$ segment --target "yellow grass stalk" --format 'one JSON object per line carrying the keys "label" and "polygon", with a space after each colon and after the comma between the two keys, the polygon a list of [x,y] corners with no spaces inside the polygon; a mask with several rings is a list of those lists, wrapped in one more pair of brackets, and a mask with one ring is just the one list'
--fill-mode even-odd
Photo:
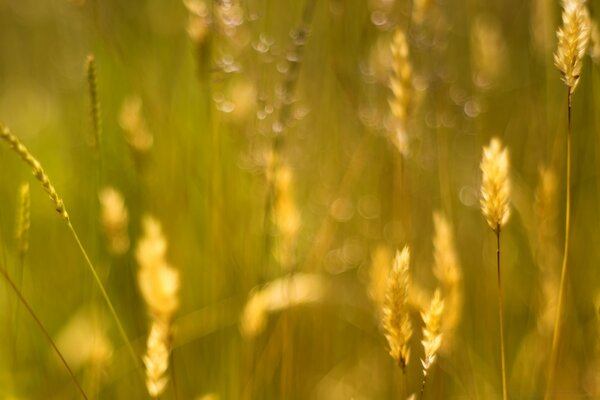
{"label": "yellow grass stalk", "polygon": [[96,271],[71,222],[63,201],[56,191],[39,162],[19,140],[19,139],[10,132],[8,128],[0,125],[0,139],[7,143],[17,154],[23,161],[31,167],[33,174],[47,193],[54,205],[57,212],[65,221],[70,231],[85,259],[91,273],[99,288],[101,293],[114,320],[118,330],[129,351],[130,355],[134,361],[134,365],[138,366],[139,362],[111,301]]}
{"label": "yellow grass stalk", "polygon": [[424,348],[424,357],[421,361],[423,368],[423,378],[420,396],[422,400],[429,370],[435,361],[442,343],[442,336],[441,328],[442,314],[444,310],[444,301],[438,288],[434,294],[428,309],[421,313],[422,318],[424,323],[422,344]]}
{"label": "yellow grass stalk", "polygon": [[558,29],[557,35],[558,39],[558,46],[554,58],[555,65],[563,75],[563,80],[567,86],[567,143],[566,150],[567,154],[566,167],[566,199],[565,222],[565,239],[556,313],[550,357],[549,370],[546,386],[545,399],[550,399],[552,391],[560,332],[564,291],[567,268],[570,232],[571,182],[571,116],[572,96],[579,82],[583,59],[589,43],[591,22],[584,0],[563,0],[562,26]]}
{"label": "yellow grass stalk", "polygon": [[383,310],[383,326],[389,346],[389,352],[392,357],[401,368],[404,374],[409,361],[410,357],[410,351],[409,342],[412,336],[412,327],[409,314],[408,301],[410,282],[409,272],[410,254],[409,248],[406,245],[402,251],[397,253],[391,270],[388,277],[388,281],[386,299]]}
{"label": "yellow grass stalk", "polygon": [[500,330],[501,364],[502,370],[502,385],[503,399],[507,400],[506,369],[502,304],[503,304],[501,279],[500,260],[500,236],[501,228],[508,220],[510,213],[509,205],[510,191],[508,151],[502,145],[499,139],[493,138],[488,147],[484,147],[483,152],[483,157],[480,166],[483,174],[481,192],[481,208],[488,224],[496,234],[497,244],[497,269],[498,303]]}

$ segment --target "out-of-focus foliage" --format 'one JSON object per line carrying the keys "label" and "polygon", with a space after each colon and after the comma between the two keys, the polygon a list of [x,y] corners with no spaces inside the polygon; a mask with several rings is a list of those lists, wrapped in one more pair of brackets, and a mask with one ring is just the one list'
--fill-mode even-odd
{"label": "out-of-focus foliage", "polygon": [[[150,329],[162,329],[154,355],[170,364],[156,366],[161,399],[404,399],[422,389],[423,319],[434,293],[441,320],[430,324],[428,348],[439,352],[428,369],[424,399],[500,398],[501,394],[495,236],[480,211],[481,148],[497,135],[510,154],[511,218],[502,229],[502,267],[508,393],[512,399],[541,398],[544,392],[557,297],[563,236],[567,113],[567,89],[553,63],[561,4],[548,0],[504,0],[453,2],[445,0],[291,1],[241,0],[129,1],[107,0],[0,0],[0,122],[10,128],[40,162],[65,204],[72,223],[99,274],[140,362],[135,366],[70,231],[30,171],[4,142],[0,143],[0,268],[6,269],[60,349],[90,399],[148,399],[144,365]],[[571,243],[557,372],[553,386],[558,399],[600,397],[599,241],[600,237],[600,74],[597,25],[592,23],[591,41],[573,102]],[[57,356],[4,279],[0,283],[0,399],[67,399],[81,396]],[[380,320],[395,251],[410,246],[410,286],[406,301],[413,332],[406,375],[392,358]],[[85,63],[94,54],[101,135],[96,140]],[[30,230],[16,238],[20,216],[20,186],[28,181],[30,189]],[[148,217],[158,224],[161,241],[139,246]],[[173,301],[167,317],[147,305],[153,293]],[[139,260],[152,261],[159,263],[141,291]],[[600,1],[588,1],[591,20],[596,20]],[[393,47],[402,30],[406,48]]]}

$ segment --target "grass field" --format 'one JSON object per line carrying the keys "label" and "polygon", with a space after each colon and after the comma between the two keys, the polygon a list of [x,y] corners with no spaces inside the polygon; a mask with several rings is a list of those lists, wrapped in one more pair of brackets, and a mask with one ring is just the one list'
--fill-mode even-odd
{"label": "grass field", "polygon": [[0,399],[341,399],[599,399],[600,393],[600,35],[596,24],[599,0],[503,0],[451,2],[446,0],[308,0],[286,1],[248,0],[105,0],[0,0],[0,372]]}

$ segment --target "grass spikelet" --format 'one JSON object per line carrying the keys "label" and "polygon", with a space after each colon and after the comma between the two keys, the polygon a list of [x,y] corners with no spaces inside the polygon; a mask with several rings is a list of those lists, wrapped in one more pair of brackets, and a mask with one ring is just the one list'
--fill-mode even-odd
{"label": "grass spikelet", "polygon": [[499,314],[502,380],[502,385],[503,399],[507,400],[508,396],[506,381],[506,369],[504,337],[503,314],[502,308],[503,300],[501,279],[500,258],[500,240],[501,228],[508,220],[510,213],[509,205],[510,195],[509,167],[508,152],[506,148],[503,148],[499,139],[493,138],[488,147],[484,147],[481,168],[483,174],[481,192],[481,208],[488,225],[492,228],[496,235],[497,243],[497,266],[498,310]]}
{"label": "grass spikelet", "polygon": [[258,335],[263,332],[266,325],[267,319],[270,314],[298,306],[319,303],[324,301],[329,291],[327,283],[324,278],[315,274],[297,273],[292,275],[277,279],[268,283],[263,287],[252,291],[242,314],[240,326],[243,335],[250,338]]}
{"label": "grass spikelet", "polygon": [[409,270],[410,256],[409,248],[406,245],[402,251],[397,253],[391,270],[388,277],[387,293],[383,311],[383,327],[386,333],[386,337],[390,348],[389,352],[392,357],[402,369],[404,373],[409,362],[410,356],[410,351],[409,342],[412,336],[412,327],[409,314],[408,305],[408,299],[410,284]]}
{"label": "grass spikelet", "polygon": [[444,335],[442,350],[447,351],[451,348],[451,344],[453,341],[454,333],[457,328],[461,318],[463,297],[462,288],[462,274],[458,260],[451,226],[443,214],[439,212],[434,214],[434,223],[435,231],[433,243],[434,245],[434,267],[433,272],[442,285],[446,305],[441,330]]}
{"label": "grass spikelet", "polygon": [[152,316],[165,321],[170,321],[178,306],[179,274],[177,270],[169,265],[166,259],[167,242],[163,234],[160,223],[152,217],[148,216],[143,220],[143,236],[136,247],[136,259],[139,267],[138,276],[138,283],[145,302]]}
{"label": "grass spikelet", "polygon": [[121,255],[127,252],[129,248],[130,242],[127,230],[129,219],[128,212],[122,195],[115,189],[111,187],[105,187],[99,194],[101,209],[101,222],[109,245],[108,246],[110,252],[115,255]]}
{"label": "grass spikelet", "polygon": [[508,51],[502,30],[502,26],[497,20],[487,16],[480,15],[475,20],[471,30],[471,41],[473,72],[473,82],[481,89],[487,90],[497,84],[507,68],[507,57]]}
{"label": "grass spikelet", "polygon": [[481,190],[481,205],[482,211],[489,225],[495,232],[499,232],[502,226],[507,222],[510,215],[509,203],[510,189],[510,182],[508,177],[509,167],[509,162],[507,149],[503,148],[501,141],[497,138],[493,138],[488,147],[484,147],[482,161],[480,167],[483,174]]}
{"label": "grass spikelet", "polygon": [[144,364],[146,368],[146,384],[149,394],[153,397],[158,397],[164,389],[167,381],[165,373],[168,368],[171,349],[172,335],[171,323],[173,316],[179,305],[178,293],[179,289],[179,274],[177,270],[169,265],[166,259],[167,242],[163,234],[160,223],[152,217],[146,216],[143,221],[143,235],[138,244],[136,251],[136,259],[139,266],[138,277],[138,283],[143,297],[152,319],[152,327],[148,338],[146,355],[144,357]]}
{"label": "grass spikelet", "polygon": [[558,44],[557,49],[554,55],[554,61],[555,65],[563,75],[563,80],[569,88],[569,94],[572,95],[578,85],[582,67],[582,61],[588,47],[590,36],[590,18],[584,0],[563,0],[562,26],[557,31]]}
{"label": "grass spikelet", "polygon": [[20,141],[19,139],[10,132],[8,128],[0,125],[0,138],[6,142],[18,155],[23,161],[29,165],[35,178],[39,181],[43,188],[47,193],[54,205],[56,210],[62,218],[69,222],[69,216],[65,208],[63,200],[59,196],[39,162]]}
{"label": "grass spikelet", "polygon": [[166,374],[169,364],[169,329],[162,321],[155,320],[152,325],[147,342],[147,351],[143,359],[144,364],[146,368],[146,385],[149,393],[152,398],[158,398],[163,392],[168,381]]}
{"label": "grass spikelet", "polygon": [[435,361],[442,343],[442,337],[441,326],[442,314],[444,310],[444,302],[441,296],[441,292],[438,288],[434,293],[428,309],[421,313],[422,318],[424,323],[422,344],[424,348],[424,357],[421,361],[423,368],[423,380],[421,388],[421,398],[422,398],[429,370]]}
{"label": "grass spikelet", "polygon": [[5,127],[0,124],[0,139],[4,140],[19,156],[23,161],[31,167],[34,176],[40,183],[49,196],[54,205],[56,210],[65,221],[73,237],[86,261],[92,275],[95,280],[117,326],[119,333],[124,341],[135,365],[137,366],[139,362],[117,314],[91,260],[88,255],[71,222],[63,201],[59,196],[39,162],[19,140]]}
{"label": "grass spikelet", "polygon": [[124,131],[126,140],[132,150],[136,153],[142,154],[148,152],[153,146],[153,134],[148,130],[147,125],[142,113],[142,99],[138,96],[133,96],[124,100],[119,115],[119,124]]}
{"label": "grass spikelet", "polygon": [[397,146],[399,151],[404,155],[408,150],[408,140],[406,131],[411,109],[411,104],[413,96],[412,69],[408,40],[404,32],[400,30],[396,30],[393,37],[391,45],[392,61],[392,70],[389,83],[392,94],[388,101],[391,113],[394,120],[395,134],[393,138],[393,143]]}
{"label": "grass spikelet", "polygon": [[90,113],[93,129],[93,137],[92,144],[95,149],[97,158],[99,156],[102,137],[101,112],[98,94],[97,72],[94,55],[89,54],[86,59],[86,73],[90,102]]}
{"label": "grass spikelet", "polygon": [[16,237],[18,245],[19,259],[24,260],[29,248],[29,238],[30,222],[30,211],[31,203],[29,183],[24,183],[20,186],[19,193],[19,208],[17,217],[16,232]]}

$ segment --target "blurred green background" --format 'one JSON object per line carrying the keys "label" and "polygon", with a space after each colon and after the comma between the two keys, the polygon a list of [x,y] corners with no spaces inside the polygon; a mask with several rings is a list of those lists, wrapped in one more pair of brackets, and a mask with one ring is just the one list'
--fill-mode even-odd
{"label": "blurred green background", "polygon": [[[412,359],[405,378],[389,356],[377,309],[367,290],[377,248],[389,253],[408,244],[412,250],[411,273],[414,284],[429,294],[438,284],[433,274],[433,211],[442,211],[452,224],[463,280],[463,311],[452,351],[441,355],[428,379],[425,399],[492,399],[501,396],[496,293],[495,238],[479,210],[480,152],[492,136],[500,136],[511,152],[512,216],[502,235],[505,331],[509,394],[512,399],[539,399],[543,394],[550,340],[543,317],[557,291],[544,292],[558,273],[563,238],[566,88],[552,62],[560,16],[560,2],[547,0],[436,1],[250,0],[194,1],[0,0],[0,118],[40,161],[65,202],[73,224],[97,268],[137,353],[143,355],[150,322],[137,287],[134,251],[144,214],[160,219],[169,244],[168,259],[181,274],[180,307],[175,320],[173,360],[178,399],[399,399],[421,389],[421,321],[417,311],[413,317]],[[73,367],[90,398],[115,399],[147,398],[145,386],[128,355],[72,236],[23,162],[4,143],[0,147],[0,259],[61,349],[83,359]],[[556,386],[557,399],[600,398],[599,293],[600,227],[600,110],[600,68],[586,56],[580,85],[573,101],[572,237],[564,321]],[[80,396],[38,329],[3,281],[0,292],[0,399],[66,399]],[[402,158],[390,140],[389,43],[396,28],[408,31],[414,88],[407,155]],[[317,276],[325,294],[300,305],[269,311],[263,331],[248,337],[239,321],[253,288],[285,276]],[[110,255],[102,231],[98,190],[108,185],[122,192],[129,214],[130,251],[120,256]],[[556,212],[546,221],[555,228],[540,241],[540,224],[536,212],[536,193],[542,165],[553,170],[557,179]],[[269,169],[273,159],[289,168],[286,208],[297,216],[289,238],[277,230],[272,217],[277,180]],[[19,262],[15,232],[19,184],[29,180],[32,194],[30,247],[23,266]],[[103,132],[99,159],[95,155],[85,63],[88,54],[95,55]],[[141,152],[128,142],[128,115],[140,125],[153,137],[151,148]],[[93,356],[101,336],[112,350],[101,364]],[[420,3],[425,4],[423,21],[417,24],[411,14]],[[161,398],[177,398],[171,382]],[[587,3],[593,18],[600,1]]]}

